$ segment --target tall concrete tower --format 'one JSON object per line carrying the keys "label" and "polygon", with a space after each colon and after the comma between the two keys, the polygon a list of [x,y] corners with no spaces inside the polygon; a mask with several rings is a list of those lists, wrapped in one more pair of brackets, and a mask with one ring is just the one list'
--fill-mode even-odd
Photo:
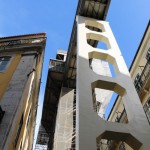
{"label": "tall concrete tower", "polygon": [[[77,117],[76,124],[77,128],[76,139],[76,149],[96,149],[96,142],[99,143],[102,139],[109,140],[123,141],[127,143],[131,148],[136,149],[142,149],[149,150],[150,131],[150,127],[136,91],[129,73],[122,56],[116,41],[114,37],[108,22],[80,16],[77,16],[77,88],[76,86],[77,92]],[[92,92],[91,91],[96,88],[110,90],[115,92],[122,97],[125,108],[127,113],[128,119],[128,124],[123,124],[108,122],[97,116],[97,114],[92,110],[93,100]],[[113,65],[116,74],[115,78],[104,75],[97,75],[89,66],[89,60],[94,58],[107,61]],[[90,39],[93,40],[102,41],[106,43],[108,48],[107,50],[96,48],[91,47],[86,41]],[[94,31],[90,29],[86,28],[88,26],[98,28],[101,30],[100,32]],[[82,71],[84,67],[84,72]],[[144,131],[142,130],[144,127]]]}

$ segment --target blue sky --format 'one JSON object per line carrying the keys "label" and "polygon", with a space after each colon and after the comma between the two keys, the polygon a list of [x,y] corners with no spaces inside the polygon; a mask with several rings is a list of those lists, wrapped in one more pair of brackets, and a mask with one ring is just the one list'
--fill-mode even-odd
{"label": "blue sky", "polygon": [[[71,33],[73,22],[78,1],[76,0],[31,0],[33,1],[26,0],[19,0],[21,1],[15,0],[0,0],[0,37],[16,35],[35,33],[42,32],[47,32],[47,42],[45,52],[44,65],[42,79],[40,98],[39,104],[39,108],[41,108],[43,98],[44,94],[44,89],[46,82],[49,59],[51,58],[55,58],[56,53],[57,49],[62,49],[67,50]],[[150,0],[111,0],[110,8],[109,9],[106,20],[109,22],[123,55],[127,65],[129,69],[129,67],[135,54],[137,49],[150,17]]]}

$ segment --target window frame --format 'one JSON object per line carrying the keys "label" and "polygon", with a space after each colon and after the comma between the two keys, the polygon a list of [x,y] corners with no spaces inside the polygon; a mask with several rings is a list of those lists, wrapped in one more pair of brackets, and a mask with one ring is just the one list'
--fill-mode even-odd
{"label": "window frame", "polygon": [[1,73],[5,72],[8,68],[12,61],[13,56],[9,55],[0,55],[0,59],[1,58],[9,57],[10,58],[8,62],[3,70],[0,69],[0,73]]}
{"label": "window frame", "polygon": [[150,107],[150,97],[149,97],[143,107],[145,113],[149,124],[150,124],[150,118],[148,116],[147,112],[149,111]]}
{"label": "window frame", "polygon": [[150,61],[150,47],[149,47],[146,53],[146,56],[145,57],[147,61]]}

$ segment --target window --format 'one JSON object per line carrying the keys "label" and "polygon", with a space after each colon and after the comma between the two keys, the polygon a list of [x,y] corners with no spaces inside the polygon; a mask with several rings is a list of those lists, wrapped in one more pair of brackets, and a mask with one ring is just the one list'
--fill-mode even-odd
{"label": "window", "polygon": [[16,136],[14,145],[16,148],[17,144],[20,134],[22,128],[23,122],[23,113],[19,124],[19,125]]}
{"label": "window", "polygon": [[145,105],[144,106],[144,110],[148,120],[149,124],[150,124],[150,97],[149,97]]}
{"label": "window", "polygon": [[64,55],[60,54],[57,54],[56,59],[60,60],[64,60]]}
{"label": "window", "polygon": [[138,93],[141,89],[142,87],[143,82],[142,84],[141,76],[138,74],[140,73],[138,73],[135,78],[134,83],[135,87]]}
{"label": "window", "polygon": [[1,71],[5,70],[9,62],[11,57],[9,56],[2,56],[4,57],[0,57],[0,71]]}
{"label": "window", "polygon": [[135,86],[138,82],[140,78],[140,77],[139,73],[138,73],[135,78],[134,82]]}
{"label": "window", "polygon": [[147,61],[150,61],[150,47],[147,52],[146,57]]}
{"label": "window", "polygon": [[0,124],[4,115],[5,111],[2,110],[1,105],[0,108]]}

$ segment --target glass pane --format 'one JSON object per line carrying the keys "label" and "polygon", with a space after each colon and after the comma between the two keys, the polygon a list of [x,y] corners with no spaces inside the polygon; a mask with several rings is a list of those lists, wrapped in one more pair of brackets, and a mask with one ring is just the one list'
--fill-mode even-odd
{"label": "glass pane", "polygon": [[8,63],[11,57],[10,56],[6,56],[4,57],[0,57],[0,71],[5,70]]}
{"label": "glass pane", "polygon": [[149,124],[150,124],[150,99],[149,97],[146,103],[143,108],[144,108],[144,110],[146,114]]}

